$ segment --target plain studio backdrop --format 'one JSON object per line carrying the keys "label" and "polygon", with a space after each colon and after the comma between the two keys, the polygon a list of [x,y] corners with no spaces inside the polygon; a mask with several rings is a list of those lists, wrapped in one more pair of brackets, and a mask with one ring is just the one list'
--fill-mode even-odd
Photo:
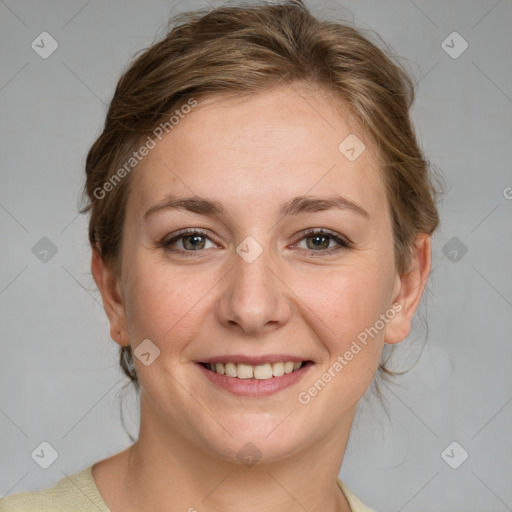
{"label": "plain studio backdrop", "polygon": [[[390,420],[375,398],[365,402],[355,423],[340,476],[363,501],[380,512],[403,511],[512,511],[512,269],[512,65],[512,1],[357,0],[344,2],[312,0],[306,4],[318,15],[348,20],[370,35],[374,29],[400,56],[418,84],[413,113],[420,142],[432,164],[444,174],[449,189],[440,203],[441,228],[434,238],[432,281],[418,313],[428,320],[428,338],[419,361],[397,384],[384,389]],[[0,1],[1,72],[0,77],[1,137],[0,221],[2,236],[0,287],[1,335],[0,384],[0,496],[50,486],[65,476],[126,448],[131,442],[120,420],[121,399],[127,430],[137,434],[137,411],[134,392],[122,393],[125,381],[117,365],[118,346],[109,338],[107,321],[90,273],[90,250],[87,243],[87,218],[77,214],[87,149],[100,132],[108,104],[122,70],[137,52],[163,34],[170,13],[220,4],[216,1],[62,1]],[[416,359],[427,334],[418,318],[400,353],[404,362]],[[47,456],[46,464],[36,456],[43,450]]]}

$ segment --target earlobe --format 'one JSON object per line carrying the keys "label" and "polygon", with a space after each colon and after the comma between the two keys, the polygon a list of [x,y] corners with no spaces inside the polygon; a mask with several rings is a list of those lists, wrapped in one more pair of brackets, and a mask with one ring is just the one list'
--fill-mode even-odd
{"label": "earlobe", "polygon": [[431,268],[431,238],[429,234],[422,233],[417,236],[415,245],[413,249],[412,254],[410,270],[405,274],[398,277],[398,291],[394,297],[393,304],[400,304],[401,308],[394,318],[386,325],[385,343],[394,344],[401,342],[409,335],[413,316],[417,309],[421,301]]}
{"label": "earlobe", "polygon": [[125,309],[123,299],[117,289],[117,284],[118,278],[115,273],[106,263],[101,257],[97,250],[92,250],[91,272],[101,294],[104,308],[110,324],[110,335],[113,340],[120,345],[125,346],[130,344],[128,334],[127,336]]}

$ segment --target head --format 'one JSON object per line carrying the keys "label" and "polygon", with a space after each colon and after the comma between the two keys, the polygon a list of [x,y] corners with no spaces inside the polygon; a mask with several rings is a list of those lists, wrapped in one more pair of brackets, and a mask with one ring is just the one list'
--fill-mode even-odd
{"label": "head", "polygon": [[[143,52],[121,76],[107,114],[104,130],[89,151],[86,164],[88,204],[93,275],[102,295],[112,339],[120,345],[120,363],[127,376],[144,391],[154,415],[199,447],[231,458],[245,441],[254,441],[270,459],[295,451],[321,438],[339,422],[351,423],[356,404],[377,375],[388,374],[386,350],[407,338],[430,271],[430,238],[439,223],[429,165],[419,148],[409,116],[414,91],[409,77],[392,59],[353,27],[315,19],[298,0],[280,4],[222,8],[180,15],[166,37]],[[282,353],[307,362],[303,378],[292,386],[270,396],[241,399],[207,382],[203,363],[227,356],[264,357]],[[147,366],[132,353],[146,339],[152,363]],[[267,436],[281,418],[293,410],[284,435]]]}

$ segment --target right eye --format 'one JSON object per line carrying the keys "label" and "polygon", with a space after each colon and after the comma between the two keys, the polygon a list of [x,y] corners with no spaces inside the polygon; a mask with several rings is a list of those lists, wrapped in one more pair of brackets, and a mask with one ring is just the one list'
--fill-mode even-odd
{"label": "right eye", "polygon": [[[187,253],[196,252],[205,249],[205,245],[207,240],[213,243],[205,231],[198,229],[187,229],[171,236],[171,238],[162,242],[162,246],[167,250],[178,253]],[[177,243],[182,245],[176,249],[172,248]]]}

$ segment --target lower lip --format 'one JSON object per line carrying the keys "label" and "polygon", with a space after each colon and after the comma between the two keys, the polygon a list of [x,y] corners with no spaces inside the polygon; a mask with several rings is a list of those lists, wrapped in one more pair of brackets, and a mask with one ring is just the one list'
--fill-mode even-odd
{"label": "lower lip", "polygon": [[240,379],[236,377],[228,377],[225,375],[221,375],[206,368],[197,362],[197,365],[206,377],[214,384],[236,395],[241,396],[263,397],[271,395],[280,391],[296,383],[308,372],[312,365],[309,361],[304,366],[297,370],[282,376],[262,380],[258,379]]}

